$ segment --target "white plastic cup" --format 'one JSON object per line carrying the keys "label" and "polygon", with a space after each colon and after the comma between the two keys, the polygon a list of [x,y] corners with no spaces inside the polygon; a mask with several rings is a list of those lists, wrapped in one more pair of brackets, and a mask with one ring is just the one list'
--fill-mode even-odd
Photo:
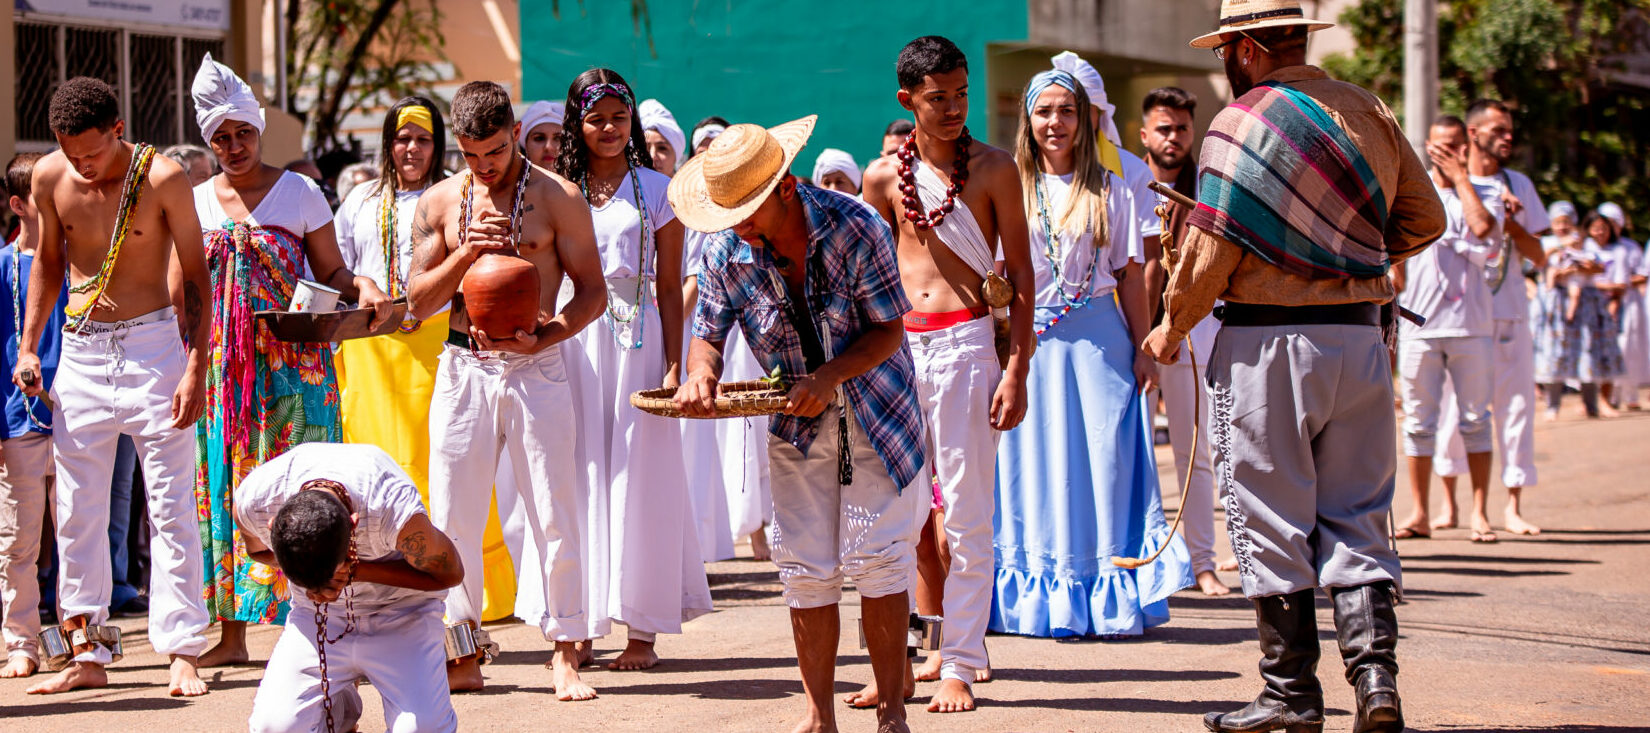
{"label": "white plastic cup", "polygon": [[289,312],[325,313],[334,311],[341,295],[340,291],[312,281],[304,280],[299,280],[295,288],[293,296],[289,306]]}

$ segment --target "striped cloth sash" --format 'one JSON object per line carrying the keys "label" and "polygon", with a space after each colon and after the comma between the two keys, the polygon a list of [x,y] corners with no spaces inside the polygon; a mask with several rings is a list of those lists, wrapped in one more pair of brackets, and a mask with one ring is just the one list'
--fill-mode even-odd
{"label": "striped cloth sash", "polygon": [[1370,278],[1384,275],[1390,265],[1383,235],[1388,215],[1387,201],[1369,163],[1338,124],[1310,97],[1285,85],[1267,81],[1242,96],[1214,120],[1203,147],[1199,202],[1188,223],[1224,238],[1280,269],[1308,278]]}

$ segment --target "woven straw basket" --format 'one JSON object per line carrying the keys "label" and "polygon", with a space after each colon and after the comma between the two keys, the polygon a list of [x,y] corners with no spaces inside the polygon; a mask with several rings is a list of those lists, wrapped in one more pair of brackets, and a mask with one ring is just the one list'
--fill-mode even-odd
{"label": "woven straw basket", "polygon": [[[787,401],[788,389],[760,380],[746,381],[723,383],[719,385],[720,393],[715,402],[716,418],[748,417],[777,414],[784,410]],[[679,412],[674,399],[676,388],[659,388],[634,392],[629,399],[632,406],[654,415],[676,418],[696,418]]]}

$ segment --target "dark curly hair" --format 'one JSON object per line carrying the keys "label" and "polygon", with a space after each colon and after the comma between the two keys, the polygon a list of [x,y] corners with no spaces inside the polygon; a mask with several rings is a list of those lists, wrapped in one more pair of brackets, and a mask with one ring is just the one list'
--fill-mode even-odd
{"label": "dark curly hair", "polygon": [[636,104],[634,89],[614,70],[603,68],[593,68],[579,75],[570,85],[566,101],[566,119],[559,136],[560,148],[555,167],[557,173],[571,182],[582,184],[588,173],[590,152],[583,135],[583,95],[588,88],[601,84],[619,84],[631,90],[631,97],[625,100],[631,110],[631,134],[623,155],[633,167],[653,169],[653,164],[647,149],[641,121],[635,110]]}
{"label": "dark curly hair", "polygon": [[303,490],[290,497],[277,513],[270,527],[270,546],[283,573],[294,585],[311,590],[324,587],[347,559],[352,528],[349,511],[337,497],[324,490]]}
{"label": "dark curly hair", "polygon": [[89,130],[107,131],[115,126],[120,117],[118,103],[113,88],[104,81],[91,77],[82,76],[67,80],[54,91],[49,106],[49,127],[55,133],[66,136],[79,135]]}

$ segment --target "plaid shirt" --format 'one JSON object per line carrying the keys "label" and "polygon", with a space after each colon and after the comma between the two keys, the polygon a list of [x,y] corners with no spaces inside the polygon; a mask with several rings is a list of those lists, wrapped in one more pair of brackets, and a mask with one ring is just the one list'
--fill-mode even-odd
{"label": "plaid shirt", "polygon": [[[804,284],[809,316],[827,325],[820,335],[832,355],[840,354],[872,324],[900,320],[911,307],[903,291],[892,233],[882,218],[856,199],[803,185],[797,189],[810,229]],[[764,371],[778,365],[785,380],[792,384],[808,374],[800,338],[785,312],[786,292],[769,249],[751,246],[728,230],[709,236],[699,278],[699,297],[692,336],[712,342],[724,342],[736,319]],[[845,392],[864,435],[868,436],[897,487],[903,488],[916,478],[924,463],[922,416],[918,408],[913,359],[903,340],[897,352],[886,361],[845,383]],[[819,432],[820,419],[778,415],[770,420],[770,432],[806,453]]]}

